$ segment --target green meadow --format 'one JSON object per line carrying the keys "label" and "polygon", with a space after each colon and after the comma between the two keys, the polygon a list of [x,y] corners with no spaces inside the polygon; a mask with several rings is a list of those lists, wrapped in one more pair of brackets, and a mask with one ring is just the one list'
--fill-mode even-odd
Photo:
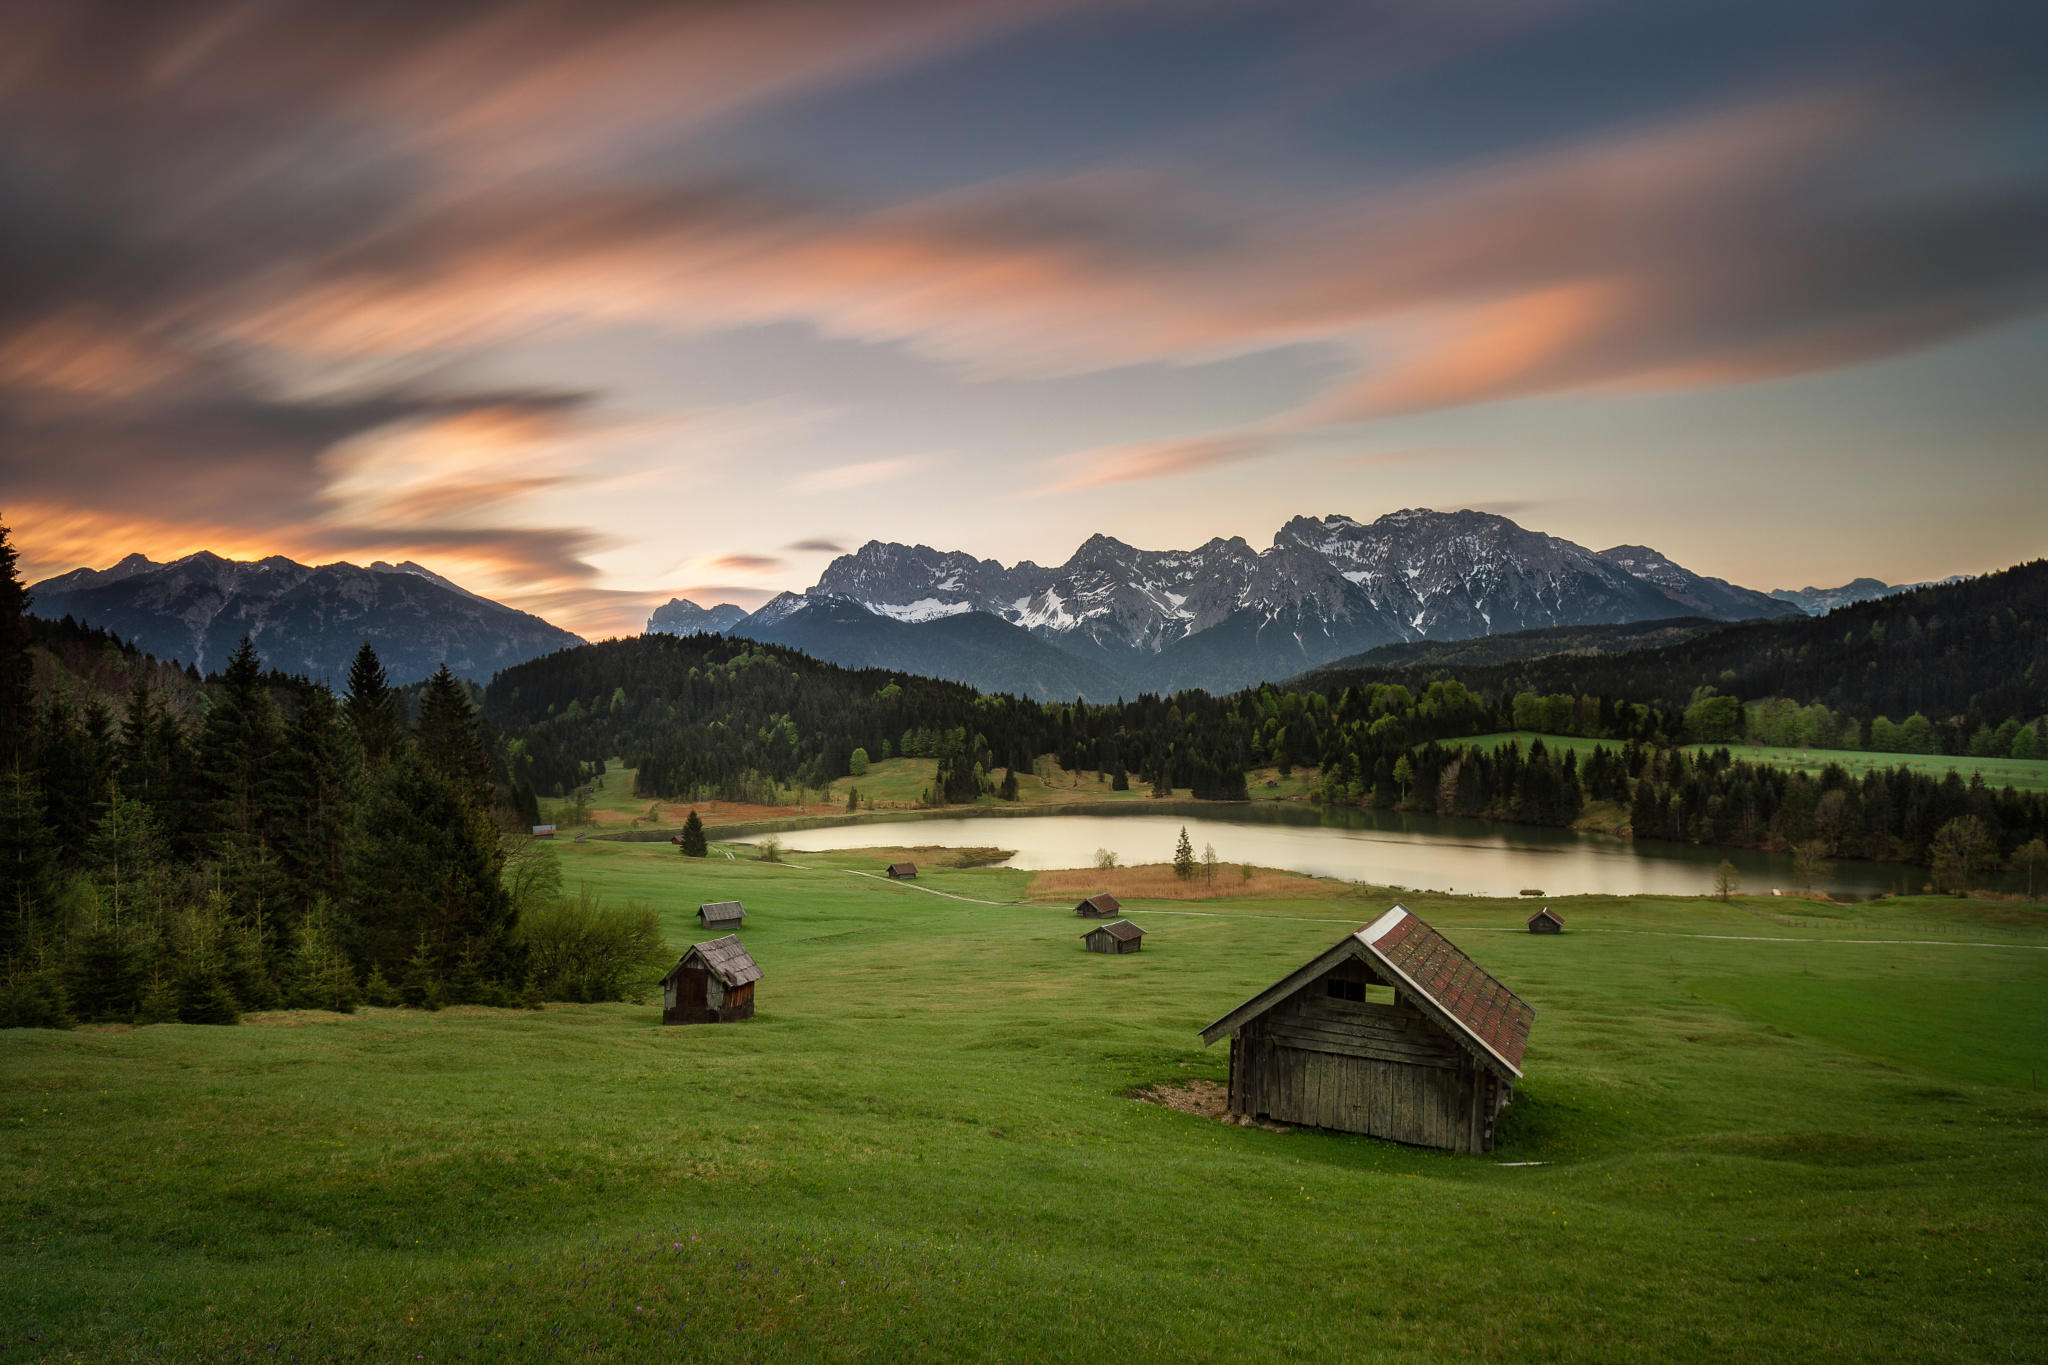
{"label": "green meadow", "polygon": [[749,907],[743,937],[764,970],[751,1023],[663,1028],[655,1004],[268,1015],[234,1028],[164,1027],[0,1034],[0,1345],[5,1360],[840,1360],[1931,1361],[2040,1359],[2048,1293],[2048,911],[1984,902],[1906,900],[1788,913],[1784,901],[1556,899],[1567,933],[1530,937],[1522,904],[1424,896],[1406,902],[1539,1008],[1525,1072],[1493,1155],[1458,1157],[1339,1134],[1240,1128],[1131,1097],[1150,1087],[1223,1079],[1227,1049],[1202,1050],[1198,1028],[1385,908],[1389,894],[1126,905],[1150,936],[1138,956],[1090,956],[1066,906],[1023,904],[1027,873],[932,866],[915,887],[876,880],[878,853],[691,862],[665,844],[563,844],[565,881],[658,906],[672,945],[692,942],[697,902],[738,897]]}
{"label": "green meadow", "polygon": [[[1725,745],[1685,745],[1695,756],[1726,747],[1733,757],[1751,762],[1795,769],[1818,775],[1828,765],[1836,765],[1860,778],[1874,771],[1903,767],[1940,777],[1954,769],[1966,782],[1978,774],[1993,788],[2011,787],[2024,791],[2048,791],[2048,759],[2021,759],[1777,747],[1741,743]],[[1514,740],[1526,749],[1532,740],[1541,739],[1547,747],[1575,751],[1582,760],[1596,747],[1618,750],[1618,742],[1522,731],[1489,734],[1451,742],[1490,750]]]}

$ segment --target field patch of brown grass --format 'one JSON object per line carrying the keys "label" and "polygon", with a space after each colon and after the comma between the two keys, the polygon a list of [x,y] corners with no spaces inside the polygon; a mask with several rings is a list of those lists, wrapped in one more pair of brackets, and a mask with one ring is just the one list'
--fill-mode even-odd
{"label": "field patch of brown grass", "polygon": [[1185,881],[1177,876],[1171,862],[1106,869],[1062,869],[1037,872],[1027,890],[1027,898],[1051,900],[1107,892],[1121,899],[1199,901],[1219,899],[1302,898],[1331,899],[1350,894],[1353,888],[1344,883],[1276,869],[1254,868],[1249,879],[1238,864],[1220,864],[1212,880],[1198,873]]}

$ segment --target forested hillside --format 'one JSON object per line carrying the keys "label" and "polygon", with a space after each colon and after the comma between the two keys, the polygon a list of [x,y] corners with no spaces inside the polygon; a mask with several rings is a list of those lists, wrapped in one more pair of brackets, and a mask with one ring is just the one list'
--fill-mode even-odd
{"label": "forested hillside", "polygon": [[1964,582],[1931,586],[1837,609],[1826,616],[1740,624],[1670,646],[1612,655],[1560,654],[1490,665],[1448,664],[1396,669],[1326,668],[1296,681],[1325,692],[1366,682],[1416,683],[1453,676],[1474,690],[1499,697],[1520,692],[1624,697],[1675,712],[1685,709],[1704,686],[1745,702],[1775,697],[1820,704],[1863,720],[1923,714],[1943,732],[1943,752],[1960,752],[1979,727],[2017,717],[2032,719],[2048,709],[2048,560],[2040,560]]}

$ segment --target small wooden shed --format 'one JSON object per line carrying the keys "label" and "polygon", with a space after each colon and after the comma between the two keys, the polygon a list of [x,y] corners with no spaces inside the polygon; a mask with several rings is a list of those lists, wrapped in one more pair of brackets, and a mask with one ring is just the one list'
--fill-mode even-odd
{"label": "small wooden shed", "polygon": [[536,824],[531,827],[531,833],[533,837],[542,838],[554,838],[557,827],[553,824]]}
{"label": "small wooden shed", "polygon": [[916,865],[912,862],[896,862],[887,866],[887,876],[892,879],[903,880],[915,879],[918,874]]}
{"label": "small wooden shed", "polygon": [[1202,1030],[1205,1046],[1230,1037],[1228,1108],[1234,1114],[1372,1135],[1415,1145],[1469,1152],[1492,1151],[1497,1117],[1509,1102],[1536,1011],[1426,924],[1399,905]]}
{"label": "small wooden shed", "polygon": [[706,928],[730,925],[736,927],[744,923],[745,915],[743,903],[739,901],[720,902],[700,904],[698,911],[701,925]]}
{"label": "small wooden shed", "polygon": [[1539,934],[1556,934],[1562,932],[1563,924],[1561,917],[1547,907],[1543,907],[1528,919],[1527,926],[1530,933]]}
{"label": "small wooden shed", "polygon": [[663,1024],[677,1024],[729,1022],[751,1018],[754,1012],[754,985],[763,973],[735,935],[692,945],[663,980]]}
{"label": "small wooden shed", "polygon": [[1144,930],[1127,920],[1119,920],[1087,930],[1083,936],[1088,951],[1109,954],[1135,953],[1141,950]]}
{"label": "small wooden shed", "polygon": [[1120,902],[1113,896],[1104,892],[1087,897],[1076,905],[1076,916],[1090,918],[1112,918],[1120,915]]}

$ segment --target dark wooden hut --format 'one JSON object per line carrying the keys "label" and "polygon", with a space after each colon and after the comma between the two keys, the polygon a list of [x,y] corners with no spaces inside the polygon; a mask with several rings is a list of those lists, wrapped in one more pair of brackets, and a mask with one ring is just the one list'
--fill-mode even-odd
{"label": "dark wooden hut", "polygon": [[1468,1152],[1491,1151],[1497,1117],[1509,1102],[1536,1011],[1422,921],[1399,905],[1202,1030],[1205,1046],[1230,1037],[1228,1109],[1235,1114],[1372,1135],[1405,1143]]}
{"label": "dark wooden hut", "polygon": [[1115,897],[1106,893],[1100,893],[1086,898],[1077,904],[1075,911],[1077,916],[1091,918],[1112,918],[1120,915],[1120,904]]}
{"label": "dark wooden hut", "polygon": [[762,976],[760,969],[735,935],[692,945],[663,980],[664,1003],[663,1024],[677,1024],[729,1022],[751,1018],[754,1012],[754,985]]}
{"label": "dark wooden hut", "polygon": [[744,923],[745,915],[742,901],[728,901],[700,904],[698,912],[702,926],[707,928],[728,925],[736,927]]}
{"label": "dark wooden hut", "polygon": [[892,879],[904,880],[915,879],[918,874],[916,865],[912,862],[896,862],[887,866],[887,876]]}
{"label": "dark wooden hut", "polygon": [[1562,932],[1563,924],[1561,917],[1547,907],[1543,907],[1528,919],[1527,924],[1529,932],[1537,934],[1556,934]]}
{"label": "dark wooden hut", "polygon": [[1083,936],[1088,951],[1109,954],[1135,953],[1141,950],[1144,930],[1127,920],[1119,920],[1087,930]]}

